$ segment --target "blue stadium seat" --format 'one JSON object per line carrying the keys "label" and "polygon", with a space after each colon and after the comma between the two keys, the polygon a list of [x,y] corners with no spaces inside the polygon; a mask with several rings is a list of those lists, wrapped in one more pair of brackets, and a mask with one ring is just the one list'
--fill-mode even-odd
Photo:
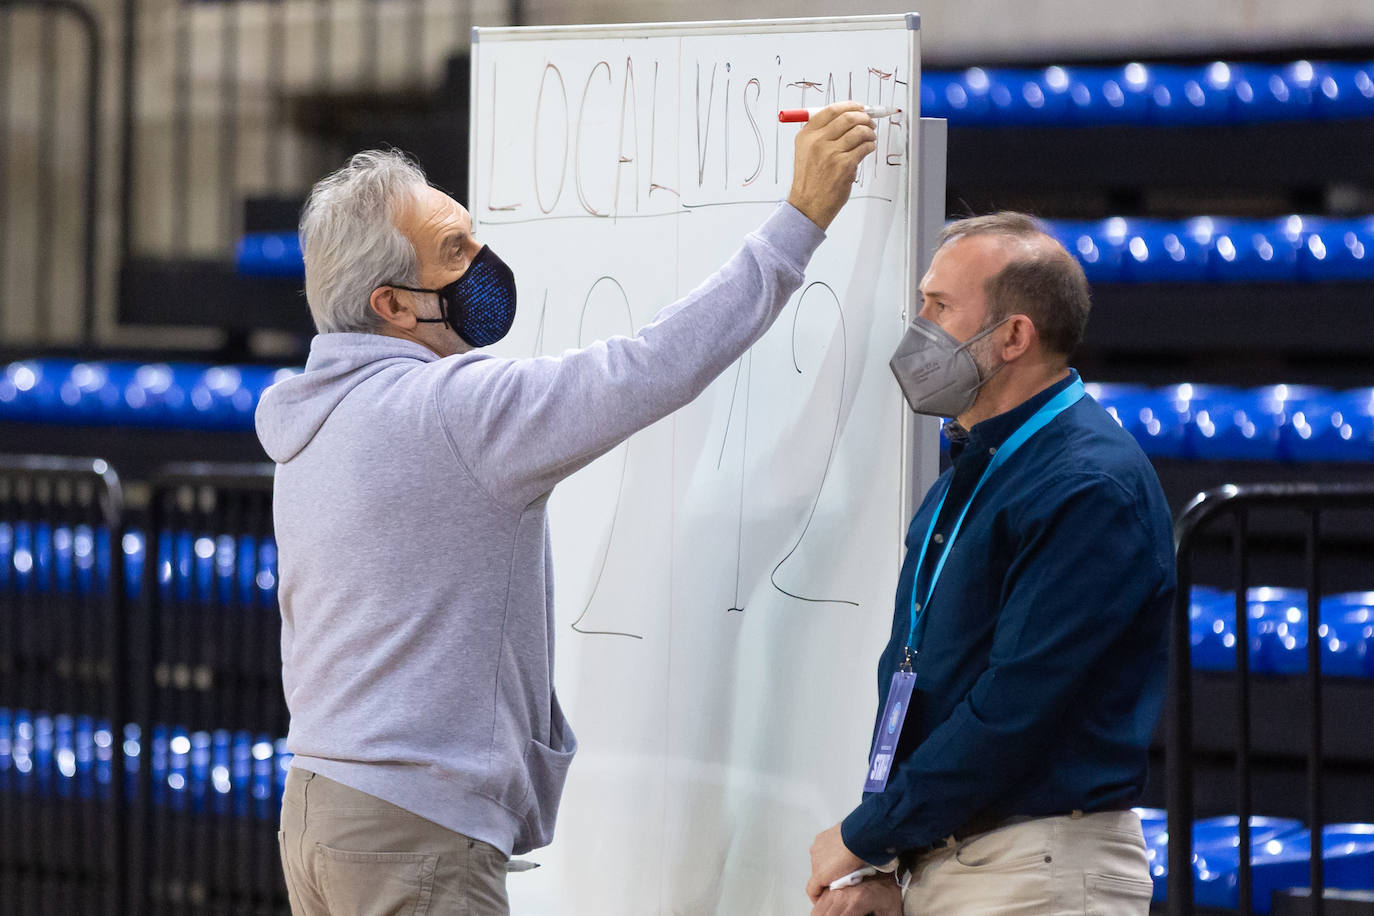
{"label": "blue stadium seat", "polygon": [[251,276],[298,277],[303,276],[303,258],[297,234],[292,232],[248,233],[239,240],[236,248],[236,264],[239,274]]}
{"label": "blue stadium seat", "polygon": [[[1252,896],[1255,912],[1261,914],[1271,913],[1273,892],[1295,887],[1310,886],[1309,858],[1311,854],[1311,832],[1305,829],[1294,833],[1254,844],[1255,854],[1252,858]],[[1321,846],[1324,882],[1327,887],[1351,890],[1374,891],[1374,824],[1334,824],[1323,827]],[[1233,894],[1230,906],[1235,906]]]}
{"label": "blue stadium seat", "polygon": [[262,393],[271,383],[300,370],[253,366],[209,366],[185,364],[139,364],[123,362],[79,362],[47,359],[9,363],[0,379],[0,421],[42,422],[72,425],[113,425],[196,429],[253,430],[253,412]]}
{"label": "blue stadium seat", "polygon": [[[1200,906],[1236,909],[1237,904],[1239,857],[1238,853],[1239,819],[1236,815],[1196,820],[1193,825],[1194,902]],[[1252,816],[1250,822],[1253,865],[1261,847],[1272,840],[1285,838],[1303,831],[1298,820]],[[1157,903],[1167,902],[1169,834],[1162,832],[1147,840],[1147,856],[1155,889],[1153,899]]]}
{"label": "blue stadium seat", "polygon": [[[1307,644],[1306,593],[1300,589],[1259,587],[1248,590],[1246,612],[1250,642],[1250,669],[1257,674],[1290,675],[1305,673]],[[1374,677],[1374,592],[1353,592],[1323,597],[1319,633],[1322,643],[1322,671],[1327,676]],[[1234,594],[1194,585],[1190,603],[1190,635],[1192,667],[1199,671],[1234,671],[1236,640]]]}
{"label": "blue stadium seat", "polygon": [[142,592],[142,584],[146,554],[146,541],[142,531],[126,531],[123,539],[122,550],[124,561],[125,592],[127,597],[135,600]]}
{"label": "blue stadium seat", "polygon": [[[973,68],[958,72],[933,70],[922,73],[922,114],[947,118],[955,125],[1000,126],[1039,124],[1048,126],[1099,125],[1122,123],[1163,126],[1242,124],[1273,121],[1374,116],[1374,65],[1367,63],[1299,61],[1283,65],[1219,61],[1191,66],[1127,64],[1121,67],[1049,68],[1038,70]],[[278,237],[248,236],[240,247],[238,259],[255,273],[266,273],[289,258],[295,235]]]}
{"label": "blue stadium seat", "polygon": [[1316,70],[1310,62],[1299,61],[1288,65],[1280,66],[1260,64],[1241,66],[1235,80],[1235,121],[1242,123],[1308,119],[1315,114],[1314,88],[1317,77]]}
{"label": "blue stadium seat", "polygon": [[1194,670],[1213,671],[1233,671],[1236,666],[1235,648],[1236,640],[1234,598],[1232,593],[1225,593],[1202,586],[1193,586],[1190,599],[1190,630],[1191,662]]}
{"label": "blue stadium seat", "polygon": [[209,754],[209,808],[215,815],[226,815],[232,813],[232,796],[233,784],[231,777],[233,735],[228,729],[217,729],[211,735]]}
{"label": "blue stadium seat", "polygon": [[[1265,674],[1295,675],[1307,672],[1308,630],[1306,593],[1300,589],[1256,588],[1249,592],[1248,613],[1251,628],[1252,670]],[[1318,635],[1321,640],[1322,670],[1327,676],[1374,677],[1374,592],[1352,592],[1322,598]]]}
{"label": "blue stadium seat", "polygon": [[1216,235],[1214,245],[1216,256],[1210,260],[1209,276],[1218,282],[1293,282],[1297,276],[1298,248],[1302,224],[1302,217],[1286,217],[1277,224],[1272,221],[1234,220],[1226,222],[1221,232]]}
{"label": "blue stadium seat", "polygon": [[1186,224],[1172,221],[1133,219],[1124,221],[1124,246],[1120,282],[1142,283],[1201,282],[1207,280],[1210,244],[1199,242],[1196,236],[1186,231]]}
{"label": "blue stadium seat", "polygon": [[122,764],[125,781],[125,793],[127,798],[133,801],[139,800],[141,796],[138,784],[142,751],[141,728],[135,723],[127,723],[122,730],[119,754]]}
{"label": "blue stadium seat", "polygon": [[1369,218],[1321,221],[1311,220],[1299,251],[1298,270],[1299,279],[1310,282],[1351,281],[1362,281],[1374,278],[1374,233]]}
{"label": "blue stadium seat", "polygon": [[1122,274],[1122,262],[1125,250],[1125,221],[1115,222],[1064,221],[1046,221],[1046,228],[1066,249],[1078,259],[1089,283],[1111,283],[1120,282]]}
{"label": "blue stadium seat", "polygon": [[253,815],[261,820],[270,820],[279,813],[280,803],[276,793],[276,780],[277,766],[275,760],[275,745],[270,735],[258,734],[255,739],[252,750],[253,760],[251,788],[253,799]]}
{"label": "blue stadium seat", "polygon": [[1156,65],[1150,68],[1153,79],[1150,95],[1149,122],[1159,125],[1176,126],[1198,124],[1220,125],[1230,122],[1233,117],[1233,97],[1230,67],[1223,63],[1215,63],[1204,68]]}
{"label": "blue stadium seat", "polygon": [[1094,385],[1088,390],[1138,442],[1145,453],[1153,457],[1179,458],[1186,457],[1187,440],[1185,435],[1188,399],[1191,395],[1192,386],[1176,386],[1160,389],[1148,389],[1137,386],[1111,385]]}
{"label": "blue stadium seat", "polygon": [[1210,403],[1228,395],[1233,389],[1216,386],[1184,383],[1178,385],[1166,386],[1156,391],[1158,398],[1152,407],[1152,414],[1159,429],[1158,438],[1164,436],[1178,437],[1180,441],[1165,452],[1153,451],[1149,448],[1145,448],[1147,454],[1181,458],[1194,458],[1199,440],[1207,438],[1206,432],[1215,432],[1209,411],[1202,419],[1198,415],[1199,410],[1207,410]]}
{"label": "blue stadium seat", "polygon": [[[193,594],[206,600],[273,607],[276,600],[277,564],[275,540],[243,535],[236,540],[228,535],[194,537],[188,532],[164,532],[159,540],[162,559],[158,578],[166,590],[172,581],[173,558],[177,572],[177,592],[164,591],[164,599],[189,600]],[[108,531],[81,525],[71,528],[40,523],[0,521],[0,592],[45,592],[52,585],[59,593],[102,594],[109,575],[111,548]],[[138,530],[127,530],[123,539],[125,591],[130,598],[138,598],[141,594],[147,550],[145,534]]]}
{"label": "blue stadium seat", "polygon": [[1296,393],[1287,403],[1280,435],[1280,458],[1292,461],[1374,461],[1374,389],[1331,392],[1320,389],[1295,389]]}
{"label": "blue stadium seat", "polygon": [[983,126],[993,122],[989,114],[991,107],[989,96],[991,83],[985,70],[975,67],[950,76],[949,81],[943,85],[946,109],[951,119],[962,125]]}
{"label": "blue stadium seat", "polygon": [[[1048,228],[1081,262],[1090,282],[1311,282],[1368,280],[1374,273],[1374,219],[1324,220],[1292,214],[1273,221],[1202,217],[1181,221],[1113,218],[1099,222],[1047,221]],[[1065,121],[1095,117],[1075,100],[1091,97],[1091,90],[1061,67],[1039,71],[992,71],[975,68],[955,77],[926,77],[922,90],[931,111],[961,111],[970,123],[1030,124],[1049,110],[1062,110]],[[1182,102],[1170,102],[1170,119],[1193,110],[1184,120],[1219,118],[1229,94],[1213,87],[1205,75],[1183,75],[1170,70],[1158,79],[1147,80],[1156,109],[1160,99],[1181,93]],[[91,385],[95,398],[110,400],[110,386],[102,384],[99,367],[83,364],[77,391]],[[271,267],[278,275],[304,272],[297,253],[295,260],[286,259]],[[0,410],[18,389],[14,379],[0,385]],[[19,378],[35,385],[31,367]],[[252,274],[252,262],[243,262],[240,271]],[[1285,86],[1289,83],[1276,71],[1272,76]]]}
{"label": "blue stadium seat", "polygon": [[1089,382],[1084,385],[1088,394],[1096,401],[1125,429],[1127,420],[1131,420],[1138,415],[1137,405],[1145,401],[1150,395],[1150,389],[1141,385],[1122,383],[1105,383]]}
{"label": "blue stadium seat", "polygon": [[1101,125],[1131,123],[1144,123],[1150,112],[1152,83],[1151,68],[1139,63],[1130,63],[1118,68],[1084,68],[1071,71],[1068,114],[1073,123],[1084,125]]}
{"label": "blue stadium seat", "polygon": [[1067,120],[1069,79],[1066,72],[1056,66],[1043,70],[1008,69],[984,71],[988,82],[988,121],[998,125],[1024,125],[1040,123],[1061,123]]}
{"label": "blue stadium seat", "polygon": [[42,799],[54,796],[54,779],[53,762],[55,739],[53,718],[48,714],[35,714],[31,720],[32,738],[29,750],[32,765],[30,791]]}
{"label": "blue stadium seat", "polygon": [[179,726],[154,726],[154,739],[151,759],[154,801],[175,811],[185,811],[188,807],[187,779],[189,767],[190,739],[185,729]]}
{"label": "blue stadium seat", "polygon": [[1250,589],[1247,598],[1247,614],[1251,631],[1251,669],[1257,673],[1270,674],[1296,674],[1306,670],[1307,627],[1307,597],[1305,591],[1287,588],[1262,587]]}
{"label": "blue stadium seat", "polygon": [[6,792],[11,790],[14,756],[14,721],[10,709],[6,707],[0,707],[0,792]]}
{"label": "blue stadium seat", "polygon": [[1369,117],[1374,114],[1374,63],[1355,63],[1333,62],[1325,65],[1325,73],[1321,76],[1315,101],[1316,115],[1325,118]]}
{"label": "blue stadium seat", "polygon": [[1327,630],[1325,637],[1327,641],[1323,649],[1323,671],[1326,675],[1374,678],[1374,592],[1351,592],[1323,597],[1321,605],[1322,622]]}
{"label": "blue stadium seat", "polygon": [[124,399],[125,391],[133,384],[138,366],[128,363],[107,363],[84,362],[73,365],[65,377],[60,380],[59,395],[62,407],[53,404],[56,413],[52,420],[60,416],[68,423],[95,423],[128,422],[131,418],[131,412]]}
{"label": "blue stadium seat", "polygon": [[1291,391],[1293,397],[1312,392],[1280,385],[1248,390],[1193,385],[1192,416],[1188,431],[1191,454],[1201,459],[1230,459],[1276,461],[1280,459],[1280,434],[1285,416],[1284,410]]}

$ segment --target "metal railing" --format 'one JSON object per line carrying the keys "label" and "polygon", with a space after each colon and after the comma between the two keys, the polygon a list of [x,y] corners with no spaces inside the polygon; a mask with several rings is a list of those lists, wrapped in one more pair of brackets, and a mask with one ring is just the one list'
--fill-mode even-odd
{"label": "metal railing", "polygon": [[1323,583],[1322,518],[1328,513],[1374,509],[1374,484],[1330,484],[1288,483],[1221,487],[1199,495],[1180,515],[1176,523],[1178,590],[1170,637],[1170,707],[1167,732],[1168,906],[1171,914],[1194,913],[1192,848],[1193,796],[1193,682],[1191,666],[1190,598],[1194,577],[1194,554],[1208,529],[1224,518],[1231,522],[1230,565],[1235,597],[1237,708],[1235,760],[1235,804],[1239,833],[1239,912],[1252,913],[1251,821],[1251,706],[1248,601],[1252,537],[1251,516],[1258,509],[1300,514],[1303,520],[1305,586],[1307,594],[1306,695],[1309,726],[1307,746],[1307,826],[1311,836],[1310,875],[1310,913],[1322,914],[1324,885],[1322,843],[1324,790],[1321,601]]}
{"label": "metal railing", "polygon": [[[0,707],[5,710],[6,765],[0,769],[0,909],[15,901],[45,900],[70,912],[123,914],[125,909],[124,861],[128,845],[124,782],[120,775],[120,724],[128,718],[122,570],[123,496],[118,478],[103,460],[0,456],[0,594]],[[49,895],[54,885],[64,889],[56,904]],[[110,769],[102,784],[100,768]]]}
{"label": "metal railing", "polygon": [[177,767],[162,769],[168,756],[190,757],[188,782],[195,783],[195,767],[211,770],[212,740],[224,744],[241,734],[257,765],[268,759],[274,741],[286,734],[287,715],[280,677],[279,614],[275,601],[274,564],[262,563],[263,552],[272,544],[271,466],[191,464],[170,467],[153,479],[146,526],[148,555],[161,558],[145,566],[143,598],[134,608],[131,655],[135,673],[135,710],[146,753],[140,772],[135,827],[141,842],[131,863],[136,913],[162,914],[248,909],[254,912],[284,912],[286,898],[279,867],[273,794],[256,790],[238,811],[230,803],[232,775],[228,760],[213,764],[219,771],[197,785],[177,783]]}

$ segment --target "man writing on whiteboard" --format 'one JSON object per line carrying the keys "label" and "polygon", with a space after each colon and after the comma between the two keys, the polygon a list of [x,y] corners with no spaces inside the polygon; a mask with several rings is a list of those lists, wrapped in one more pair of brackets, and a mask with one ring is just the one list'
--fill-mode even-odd
{"label": "man writing on whiteboard", "polygon": [[1175,586],[1170,516],[1155,473],[1133,439],[1089,396],[1068,363],[1089,317],[1088,285],[1078,263],[1026,215],[1002,213],[949,224],[921,286],[922,307],[891,363],[909,405],[918,413],[956,418],[945,426],[953,465],[929,490],[908,531],[890,639],[878,665],[879,711],[862,804],[813,842],[809,893],[818,916],[991,913],[1147,913],[1152,889],[1139,820],[1129,807],[1144,785],[1148,745],[1162,700],[1166,660],[1165,625]]}
{"label": "man writing on whiteboard", "polygon": [[633,336],[615,338],[555,357],[501,360],[476,350],[505,336],[514,317],[515,289],[511,270],[474,236],[470,215],[400,153],[364,152],[315,186],[300,220],[307,300],[318,329],[304,373],[269,388],[256,411],[257,432],[276,468],[274,514],[281,575],[283,681],[291,715],[288,748],[294,755],[282,805],[281,853],[293,913],[507,913],[507,857],[549,844],[575,739],[553,692],[553,610],[546,505],[553,486],[639,430],[689,402],[763,334],[801,283],[805,266],[850,193],[858,165],[875,147],[874,122],[857,103],[838,103],[814,116],[795,140],[794,180],[789,196],[723,268]]}

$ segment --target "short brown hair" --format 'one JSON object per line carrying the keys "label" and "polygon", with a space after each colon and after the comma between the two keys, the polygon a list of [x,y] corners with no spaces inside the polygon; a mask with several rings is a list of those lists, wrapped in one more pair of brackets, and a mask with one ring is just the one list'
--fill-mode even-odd
{"label": "short brown hair", "polygon": [[1024,314],[1030,318],[1046,350],[1069,358],[1081,341],[1091,308],[1089,287],[1081,265],[1030,215],[1012,211],[1001,211],[992,214],[961,219],[946,225],[940,235],[940,248],[970,236],[995,235],[1028,242],[1024,254],[1015,254],[1005,267],[986,281],[985,288],[988,304],[988,323],[993,323],[1013,314]]}

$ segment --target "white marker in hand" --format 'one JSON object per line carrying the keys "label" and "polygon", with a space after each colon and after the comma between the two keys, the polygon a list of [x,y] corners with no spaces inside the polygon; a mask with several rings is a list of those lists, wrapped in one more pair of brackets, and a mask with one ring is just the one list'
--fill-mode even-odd
{"label": "white marker in hand", "polygon": [[874,875],[879,874],[880,870],[875,866],[869,865],[841,877],[831,882],[828,886],[828,890],[836,890],[858,884],[868,877]]}

